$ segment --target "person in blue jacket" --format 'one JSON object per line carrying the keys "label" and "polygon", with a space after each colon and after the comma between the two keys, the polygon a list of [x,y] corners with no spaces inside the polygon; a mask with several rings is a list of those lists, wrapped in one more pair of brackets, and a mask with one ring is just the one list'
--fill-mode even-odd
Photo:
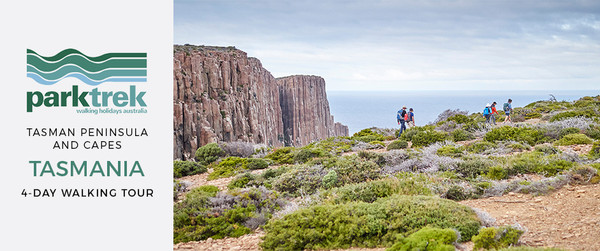
{"label": "person in blue jacket", "polygon": [[410,127],[414,127],[415,125],[414,112],[413,108],[410,108],[408,114],[407,126]]}
{"label": "person in blue jacket", "polygon": [[513,110],[512,107],[512,99],[508,99],[508,102],[506,103],[504,103],[503,108],[504,111],[506,116],[505,119],[504,123],[508,122],[507,121],[512,123],[512,121],[511,114]]}
{"label": "person in blue jacket", "polygon": [[486,121],[485,123],[487,124],[491,124],[491,113],[492,113],[491,109],[491,105],[488,103],[484,109],[483,114],[484,118],[485,116]]}
{"label": "person in blue jacket", "polygon": [[406,130],[406,126],[405,124],[407,116],[406,106],[403,106],[401,110],[398,110],[397,115],[397,119],[398,123],[400,126],[400,131],[398,135],[398,137],[400,137],[402,133],[402,132]]}

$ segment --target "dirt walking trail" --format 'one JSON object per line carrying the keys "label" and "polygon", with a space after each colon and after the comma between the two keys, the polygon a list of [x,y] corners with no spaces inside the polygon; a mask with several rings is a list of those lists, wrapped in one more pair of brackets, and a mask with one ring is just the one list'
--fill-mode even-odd
{"label": "dirt walking trail", "polygon": [[566,186],[556,192],[543,196],[536,196],[512,193],[501,197],[493,197],[482,199],[463,201],[459,203],[484,210],[497,220],[495,225],[509,225],[517,223],[529,230],[521,238],[521,242],[527,246],[564,248],[571,250],[600,250],[600,184],[581,186]]}

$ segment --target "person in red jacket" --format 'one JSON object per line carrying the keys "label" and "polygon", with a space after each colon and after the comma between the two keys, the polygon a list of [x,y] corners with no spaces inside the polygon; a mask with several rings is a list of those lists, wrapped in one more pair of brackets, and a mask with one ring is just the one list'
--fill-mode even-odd
{"label": "person in red jacket", "polygon": [[497,102],[493,102],[491,106],[491,111],[492,109],[491,115],[491,119],[494,125],[496,125],[496,121],[495,114],[499,116],[499,114],[496,109],[496,106]]}

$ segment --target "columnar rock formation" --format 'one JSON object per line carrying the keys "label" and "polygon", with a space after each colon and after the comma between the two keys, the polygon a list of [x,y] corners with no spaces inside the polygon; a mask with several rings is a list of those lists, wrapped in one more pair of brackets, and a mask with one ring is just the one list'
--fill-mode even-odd
{"label": "columnar rock formation", "polygon": [[284,141],[286,145],[305,145],[317,139],[321,139],[337,135],[348,135],[348,131],[343,131],[346,127],[338,123],[338,132],[332,115],[330,115],[330,111],[325,89],[325,80],[318,76],[295,75],[276,79],[279,92],[284,130]]}
{"label": "columnar rock formation", "polygon": [[248,58],[246,53],[233,47],[186,46],[175,46],[174,59],[174,159],[187,159],[192,158],[197,148],[210,142],[231,141],[240,141],[267,144],[274,147],[286,145],[300,146],[316,140],[334,136],[348,136],[348,128],[340,123],[335,123],[330,113],[325,91],[325,83],[322,78],[314,76],[295,76],[276,79],[264,68],[257,58]]}

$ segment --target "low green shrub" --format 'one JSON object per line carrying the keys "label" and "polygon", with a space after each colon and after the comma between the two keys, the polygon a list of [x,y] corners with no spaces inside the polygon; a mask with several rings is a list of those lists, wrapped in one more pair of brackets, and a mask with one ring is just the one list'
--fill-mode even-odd
{"label": "low green shrub", "polygon": [[556,145],[567,146],[565,145],[585,144],[592,144],[594,140],[583,134],[578,133],[574,134],[568,134],[564,136],[559,140],[554,143]]}
{"label": "low green shrub", "polygon": [[527,127],[519,127],[503,126],[501,127],[497,127],[486,133],[484,140],[489,142],[504,141],[511,140],[519,142],[523,142],[533,146],[537,143],[542,143],[546,140],[544,135],[544,131],[540,129]]}
{"label": "low green shrub", "polygon": [[527,186],[531,185],[531,182],[526,180],[522,180],[517,183],[520,185]]}
{"label": "low green shrub", "polygon": [[467,151],[473,153],[482,153],[486,151],[495,148],[497,145],[495,143],[484,141],[476,141],[478,142],[474,142],[468,145],[466,148]]}
{"label": "low green shrub", "polygon": [[334,171],[336,170],[331,170],[323,177],[322,182],[322,186],[327,189],[335,187],[338,182],[338,177],[336,172]]}
{"label": "low green shrub", "polygon": [[374,152],[366,151],[359,151],[357,156],[363,159],[372,161],[376,163],[377,165],[382,166],[386,163],[386,162],[385,158],[383,154]]}
{"label": "low green shrub", "polygon": [[592,110],[576,110],[572,111],[568,111],[559,113],[553,116],[550,120],[550,122],[552,122],[562,120],[567,118],[580,117],[592,118],[597,116],[597,114]]}
{"label": "low green shrub", "polygon": [[305,163],[310,160],[317,157],[323,157],[328,156],[328,153],[321,149],[317,148],[302,148],[294,154],[294,158],[293,159],[295,163]]}
{"label": "low green shrub", "polygon": [[372,135],[367,135],[363,136],[357,137],[352,137],[353,140],[360,141],[367,143],[375,141],[381,141],[385,139],[385,137],[384,136]]}
{"label": "low green shrub", "polygon": [[462,129],[456,129],[450,133],[450,136],[454,142],[472,140],[470,139],[474,139],[474,137],[471,133],[466,131]]}
{"label": "low green shrub", "polygon": [[341,157],[337,158],[320,159],[321,165],[315,165],[311,162],[305,165],[299,165],[287,172],[282,174],[272,182],[273,188],[278,191],[291,193],[293,195],[299,195],[302,193],[311,194],[323,186],[322,178],[333,169],[337,175],[337,179],[336,186],[342,186],[348,184],[358,183],[366,181],[379,179],[382,175],[380,166],[372,160],[367,160],[355,155]]}
{"label": "low green shrub", "polygon": [[354,201],[362,201],[370,203],[378,199],[378,198],[387,197],[395,193],[395,190],[392,182],[388,180],[381,180],[379,181],[374,181],[366,182],[355,184],[351,184],[341,187],[325,192],[324,197],[330,197],[335,204],[344,203]]}
{"label": "low green shrub", "polygon": [[[484,128],[484,123],[482,122],[478,122],[475,121],[471,122],[464,124],[462,128],[466,131],[469,132],[474,132],[483,128]],[[502,119],[500,117],[496,117],[497,121],[498,120]]]}
{"label": "low green shrub", "polygon": [[457,185],[451,185],[448,189],[444,195],[444,199],[445,198],[456,201],[460,201],[465,200],[471,198],[471,194],[462,187]]}
{"label": "low green shrub", "polygon": [[247,160],[246,167],[247,169],[252,170],[264,169],[268,167],[269,166],[269,162],[263,159],[259,158],[248,158]]}
{"label": "low green shrub", "polygon": [[263,189],[256,188],[237,190],[231,194],[215,193],[213,187],[207,187],[200,189],[195,189],[190,192],[183,201],[174,205],[174,243],[205,240],[209,238],[218,239],[226,237],[238,237],[251,232],[265,223],[271,216],[275,212],[283,205],[279,198],[279,194]]}
{"label": "low green shrub", "polygon": [[262,172],[261,176],[265,179],[270,179],[275,178],[283,174],[284,173],[289,171],[292,167],[285,165],[277,168],[267,169],[263,172]]}
{"label": "low green shrub", "polygon": [[187,194],[186,195],[188,198],[197,196],[201,196],[214,197],[219,192],[219,188],[215,186],[211,185],[202,185],[204,186],[200,186],[193,189]]}
{"label": "low green shrub", "polygon": [[588,155],[592,158],[597,159],[595,158],[600,158],[600,141],[596,141],[593,145]]}
{"label": "low green shrub", "polygon": [[355,155],[345,156],[338,159],[332,169],[335,170],[338,175],[338,179],[341,185],[364,182],[365,181],[374,180],[379,179],[382,175],[380,166],[372,160],[366,160],[362,159]]}
{"label": "low green shrub", "polygon": [[355,202],[333,205],[318,205],[300,209],[279,219],[271,220],[264,228],[266,233],[261,247],[265,250],[293,250],[316,249],[332,249],[354,247],[371,247],[390,246],[399,241],[400,235],[411,235],[426,226],[440,228],[452,228],[457,229],[465,240],[469,240],[476,233],[480,226],[479,220],[474,212],[469,208],[452,201],[428,196],[411,196],[395,195],[387,198],[380,199],[372,203],[360,202]]}
{"label": "low green shrub", "polygon": [[386,136],[384,137],[384,141],[389,141],[397,139],[397,133],[398,135],[397,131],[395,134],[396,136]]}
{"label": "low green shrub", "polygon": [[174,178],[180,178],[186,176],[204,173],[207,171],[207,168],[199,163],[190,161],[183,161],[177,160],[173,162],[174,167],[173,172]]}
{"label": "low green shrub", "polygon": [[408,147],[408,142],[404,140],[396,140],[392,142],[387,146],[387,150],[400,149],[404,149]]}
{"label": "low green shrub", "polygon": [[492,187],[492,184],[490,182],[484,181],[486,182],[481,182],[475,183],[475,186],[478,188],[484,189],[488,189]]}
{"label": "low green shrub", "polygon": [[426,125],[428,126],[420,126],[412,127],[406,130],[400,135],[399,139],[407,141],[412,141],[412,139],[416,134],[420,132],[429,131],[434,129],[434,126]]}
{"label": "low green shrub", "polygon": [[463,124],[471,122],[473,122],[473,120],[469,117],[465,115],[461,114],[455,114],[447,119],[447,121],[453,121],[457,124]]}
{"label": "low green shrub", "polygon": [[457,239],[458,237],[456,233],[453,229],[445,229],[437,228],[425,227],[405,238],[403,238],[398,242],[391,247],[385,250],[388,251],[401,251],[424,250],[447,251],[454,251],[455,249],[453,244]]}
{"label": "low green shrub", "polygon": [[198,162],[204,165],[207,165],[217,160],[221,157],[225,157],[225,151],[220,148],[217,143],[209,143],[197,149],[196,154],[195,152],[195,157]]}
{"label": "low green shrub", "polygon": [[575,166],[574,162],[569,161],[557,158],[557,155],[552,155],[544,156],[544,153],[538,152],[531,152],[518,155],[509,160],[509,165],[511,165],[511,169],[509,171],[509,175],[531,173],[535,173],[542,174],[546,176],[553,176],[563,171],[568,170]]}
{"label": "low green shrub", "polygon": [[[305,165],[310,166],[320,165],[326,168],[331,168],[335,166],[340,157],[328,157],[324,158],[316,158],[311,160],[306,163],[305,164]],[[359,154],[360,156],[360,151]]]}
{"label": "low green shrub", "polygon": [[373,135],[376,136],[380,134],[378,134],[371,129],[373,128],[366,128],[368,129],[363,129],[360,131],[353,134],[352,137],[356,137],[369,136]]}
{"label": "low green shrub", "polygon": [[521,154],[509,159],[509,164],[510,168],[509,171],[509,175],[521,174],[534,173],[538,170],[544,165],[544,161],[543,154],[536,152]]}
{"label": "low green shrub", "polygon": [[441,132],[433,130],[429,130],[427,131],[422,131],[418,132],[413,136],[412,137],[412,141],[413,146],[418,146],[416,147],[424,146],[428,146],[434,143],[439,142],[443,142],[448,139],[448,135],[444,132]]}
{"label": "low green shrub", "polygon": [[530,148],[529,146],[526,146],[520,143],[511,143],[513,144],[509,144],[507,147],[512,149],[512,152],[521,152],[527,150],[531,149]]}
{"label": "low green shrub", "polygon": [[597,108],[599,105],[600,107],[600,99],[598,98],[599,96],[594,97],[586,96],[585,96],[574,102],[573,105],[576,108]]}
{"label": "low green shrub", "polygon": [[213,167],[213,172],[209,173],[208,180],[211,180],[233,176],[247,169],[247,159],[238,157],[227,157],[219,162],[218,164]]}
{"label": "low green shrub", "polygon": [[572,107],[572,103],[565,101],[556,102],[550,101],[536,101],[525,106],[525,108],[531,108],[536,111],[544,113],[548,113],[550,112],[564,110]]}
{"label": "low green shrub", "polygon": [[322,178],[329,172],[321,166],[315,166],[299,165],[279,175],[272,183],[272,188],[281,192],[286,192],[296,196],[301,195],[301,193],[308,194],[312,194],[320,188],[322,187]]}
{"label": "low green shrub", "polygon": [[591,126],[591,127],[585,130],[584,129],[584,134],[591,138],[596,140],[600,140],[600,126]]}
{"label": "low green shrub", "polygon": [[237,175],[228,185],[228,189],[232,190],[238,188],[244,188],[249,183],[256,178],[250,173],[245,173],[243,174]]}
{"label": "low green shrub", "polygon": [[293,164],[294,162],[294,158],[295,154],[293,152],[294,148],[292,147],[281,147],[283,148],[278,148],[276,149],[271,153],[265,156],[265,158],[273,160],[275,163],[280,164]]}
{"label": "low green shrub", "polygon": [[373,141],[381,141],[385,140],[385,136],[381,134],[375,132],[371,129],[370,128],[368,129],[364,129],[354,134],[351,138],[358,141],[362,141],[367,143]]}
{"label": "low green shrub", "polygon": [[486,174],[488,170],[492,164],[488,159],[480,158],[474,158],[472,159],[468,159],[462,162],[458,163],[454,171],[461,177],[466,178],[475,178],[480,175]]}
{"label": "low green shrub", "polygon": [[494,166],[489,168],[487,173],[486,176],[488,178],[495,180],[500,180],[508,178],[508,171],[500,166]]}
{"label": "low green shrub", "polygon": [[545,144],[541,145],[539,145],[535,146],[535,151],[537,152],[541,152],[547,155],[549,155],[556,154],[560,152],[557,148],[551,145]]}
{"label": "low green shrub", "polygon": [[445,145],[447,146],[440,147],[436,152],[437,155],[444,156],[455,157],[459,157],[463,154],[463,150],[462,147],[457,148],[456,146],[450,145]]}
{"label": "low green shrub", "polygon": [[350,137],[330,137],[330,138],[316,142],[311,143],[304,148],[313,148],[320,149],[327,153],[337,154],[350,151],[352,147],[356,144],[355,140],[350,139]]}
{"label": "low green shrub", "polygon": [[355,201],[359,201],[371,203],[380,198],[388,197],[394,194],[411,195],[430,195],[432,194],[430,190],[424,182],[419,182],[414,179],[408,178],[406,179],[388,179],[364,182],[355,184],[350,184],[340,187],[335,188],[330,190],[324,191],[322,196],[326,201],[330,201],[335,204],[345,203]]}
{"label": "low green shrub", "polygon": [[472,240],[474,244],[474,250],[483,249],[497,249],[504,248],[518,244],[519,239],[524,232],[511,226],[498,227],[500,228],[493,227],[489,227],[480,229],[478,235],[473,236]]}
{"label": "low green shrub", "polygon": [[559,134],[559,138],[561,138],[565,136],[566,135],[571,134],[575,134],[580,133],[580,130],[578,128],[570,127],[568,128],[564,128],[560,130]]}
{"label": "low green shrub", "polygon": [[542,114],[538,112],[529,112],[524,115],[525,117],[525,119],[532,119],[541,118],[542,116]]}
{"label": "low green shrub", "polygon": [[376,146],[377,148],[381,148],[385,147],[385,145],[382,141],[375,140],[377,141],[372,141],[367,143],[374,146]]}

